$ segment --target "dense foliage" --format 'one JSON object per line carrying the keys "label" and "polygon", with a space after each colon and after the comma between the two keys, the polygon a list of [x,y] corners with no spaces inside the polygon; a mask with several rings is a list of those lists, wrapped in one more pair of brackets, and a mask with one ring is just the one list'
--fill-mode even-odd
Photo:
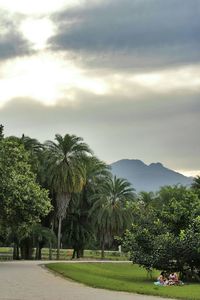
{"label": "dense foliage", "polygon": [[0,127],[0,245],[14,246],[14,258],[33,258],[33,248],[36,248],[35,259],[41,259],[41,250],[44,246],[49,248],[49,258],[52,258],[52,248],[56,246],[57,239],[57,258],[59,259],[60,246],[74,248],[73,258],[83,256],[85,248],[101,249],[104,257],[104,249],[114,249],[122,242],[123,249],[130,253],[132,261],[146,268],[149,272],[154,268],[167,271],[179,271],[182,275],[200,280],[200,186],[199,175],[194,181],[190,188],[179,186],[167,186],[162,188],[156,193],[142,192],[136,196],[133,188],[127,180],[121,178],[113,177],[107,165],[96,157],[81,137],[67,134],[63,136],[56,134],[55,141],[48,141],[43,144],[33,138],[22,135],[22,137],[4,137],[3,126]]}
{"label": "dense foliage", "polygon": [[132,260],[150,271],[154,268],[161,269],[167,271],[178,271],[184,277],[194,278],[200,280],[200,200],[197,194],[192,190],[181,186],[169,187],[163,187],[151,200],[148,205],[140,199],[137,205],[134,222],[131,229],[126,231],[123,241],[123,244],[126,250],[130,251]]}
{"label": "dense foliage", "polygon": [[36,183],[36,179],[28,162],[28,155],[23,146],[12,140],[7,139],[0,141],[0,179],[1,183],[0,198],[0,206],[1,226],[6,228],[7,232],[10,232],[13,237],[13,241],[18,243],[25,237],[29,235],[32,225],[38,222],[40,222],[41,218],[48,214],[51,208],[50,200],[48,196],[48,191],[42,188]]}

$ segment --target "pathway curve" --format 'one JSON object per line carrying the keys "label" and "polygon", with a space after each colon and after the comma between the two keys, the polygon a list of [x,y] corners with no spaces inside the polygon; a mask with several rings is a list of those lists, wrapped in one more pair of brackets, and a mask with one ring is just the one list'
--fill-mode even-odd
{"label": "pathway curve", "polygon": [[42,268],[41,262],[33,261],[13,261],[11,262],[4,262],[0,263],[0,300],[91,300],[153,300],[160,299],[159,297],[138,295],[121,292],[110,291],[88,287],[83,285],[63,278],[55,275],[43,267]]}

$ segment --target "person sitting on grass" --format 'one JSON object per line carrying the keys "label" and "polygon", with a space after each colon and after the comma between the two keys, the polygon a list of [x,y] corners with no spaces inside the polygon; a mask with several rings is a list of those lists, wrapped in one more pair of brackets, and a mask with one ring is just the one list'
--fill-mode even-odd
{"label": "person sitting on grass", "polygon": [[174,285],[178,284],[179,281],[177,273],[174,273],[174,272],[170,274],[169,277],[169,285]]}
{"label": "person sitting on grass", "polygon": [[183,285],[183,282],[179,280],[177,273],[174,272],[169,275],[169,277],[168,279],[165,273],[166,272],[161,272],[161,273],[157,279],[157,281],[153,283],[158,286],[166,286]]}
{"label": "person sitting on grass", "polygon": [[169,285],[183,285],[183,282],[179,280],[177,273],[174,272],[170,274],[169,277]]}
{"label": "person sitting on grass", "polygon": [[154,282],[155,285],[165,286],[168,285],[168,280],[166,276],[165,272],[161,272],[157,279],[157,282]]}

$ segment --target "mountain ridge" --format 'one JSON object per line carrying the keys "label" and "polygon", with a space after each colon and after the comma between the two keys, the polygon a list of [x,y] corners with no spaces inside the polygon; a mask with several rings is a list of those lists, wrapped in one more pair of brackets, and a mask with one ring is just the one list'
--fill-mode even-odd
{"label": "mountain ridge", "polygon": [[122,159],[110,164],[112,173],[118,177],[124,178],[128,180],[136,190],[136,192],[145,191],[149,192],[150,191],[156,191],[160,189],[160,187],[167,185],[172,185],[181,184],[185,186],[190,186],[192,182],[193,178],[184,176],[184,175],[166,167],[160,162],[155,162],[148,164],[150,165],[145,164],[142,160],[136,159]]}

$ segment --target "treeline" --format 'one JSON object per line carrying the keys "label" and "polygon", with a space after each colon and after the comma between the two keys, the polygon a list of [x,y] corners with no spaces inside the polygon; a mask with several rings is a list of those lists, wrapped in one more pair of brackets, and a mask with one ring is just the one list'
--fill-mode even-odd
{"label": "treeline", "polygon": [[79,137],[67,134],[63,136],[57,134],[54,141],[48,141],[42,144],[35,139],[23,135],[19,138],[14,136],[4,137],[3,132],[3,126],[0,127],[0,244],[14,246],[14,258],[33,259],[33,248],[36,248],[35,259],[41,259],[41,250],[44,246],[49,248],[49,258],[51,259],[51,248],[57,246],[57,260],[60,256],[60,246],[74,248],[73,258],[82,256],[86,247],[92,249],[102,249],[102,257],[104,257],[104,250],[121,244],[124,251],[129,252],[132,261],[144,267],[150,272],[155,268],[167,271],[177,271],[189,279],[200,280],[200,176],[196,177],[191,187],[187,188],[179,185],[162,187],[157,193],[149,193],[143,192],[137,195],[128,181],[124,179],[113,177],[108,166],[96,157],[88,145]]}
{"label": "treeline", "polygon": [[14,244],[14,258],[32,259],[33,248],[36,247],[36,259],[41,259],[41,249],[45,246],[49,247],[49,256],[51,260],[51,250],[57,243],[57,259],[60,259],[60,246],[70,247],[74,249],[73,257],[81,257],[86,246],[93,248],[101,248],[103,258],[105,247],[109,247],[113,244],[115,235],[122,235],[125,229],[129,227],[132,219],[132,215],[127,203],[134,201],[135,197],[132,186],[126,180],[113,177],[107,165],[95,157],[88,145],[79,137],[67,134],[63,136],[56,134],[55,141],[48,141],[43,144],[32,138],[23,135],[19,138],[14,136],[4,137],[3,132],[3,126],[1,126],[0,137],[0,180],[1,184],[0,197],[0,237],[2,245]]}

